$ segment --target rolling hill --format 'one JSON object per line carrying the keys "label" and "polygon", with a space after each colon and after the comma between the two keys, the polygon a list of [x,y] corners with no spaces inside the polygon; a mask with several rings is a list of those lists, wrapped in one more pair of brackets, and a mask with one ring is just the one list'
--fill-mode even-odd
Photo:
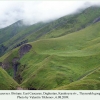
{"label": "rolling hill", "polygon": [[31,42],[41,39],[54,38],[66,35],[66,34],[70,34],[71,33],[82,29],[94,23],[99,20],[100,14],[100,7],[92,6],[94,7],[90,7],[82,11],[80,11],[77,13],[76,13],[62,17],[56,20],[49,22],[43,23],[45,22],[41,22],[28,26],[23,25],[22,21],[19,21],[3,29],[0,29],[0,48],[2,52],[1,51],[1,55],[2,55],[11,50],[19,46],[20,46],[25,43],[30,42]]}
{"label": "rolling hill", "polygon": [[[91,7],[87,9],[86,9],[80,13],[75,14],[67,16],[65,16],[55,21],[47,23],[38,23],[34,29],[33,27],[34,25],[28,27],[15,35],[9,42],[9,46],[11,41],[15,41],[19,36],[20,32],[22,38],[26,33],[27,35],[22,39],[28,39],[27,43],[21,45],[11,50],[11,49],[5,54],[1,57],[0,58],[0,62],[2,62],[2,66],[7,72],[9,77],[14,77],[14,78],[21,87],[26,89],[33,90],[57,90],[55,89],[64,90],[99,90],[100,88],[100,76],[99,78],[100,70],[100,24],[99,20],[100,14],[100,8],[98,7]],[[29,32],[29,36],[26,30],[30,29],[31,31],[31,27],[32,28],[34,32]],[[20,39],[19,37],[19,41],[20,43]],[[18,43],[17,41],[15,44]],[[12,43],[11,48],[12,48],[12,44],[14,46]],[[37,29],[35,28],[38,27]]]}

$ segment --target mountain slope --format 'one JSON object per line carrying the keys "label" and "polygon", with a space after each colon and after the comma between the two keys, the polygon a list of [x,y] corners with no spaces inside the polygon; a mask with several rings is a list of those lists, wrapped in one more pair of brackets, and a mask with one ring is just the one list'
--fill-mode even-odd
{"label": "mountain slope", "polygon": [[[79,31],[57,38],[48,39],[38,40],[34,42],[28,43],[33,47],[22,57],[20,57],[20,52],[19,52],[22,46],[13,50],[8,54],[7,54],[2,57],[4,60],[2,62],[11,64],[10,65],[6,70],[9,74],[9,70],[11,72],[13,67],[11,67],[13,58],[19,58],[19,62],[18,69],[16,75],[16,80],[22,87],[30,89],[38,89],[42,90],[49,89],[100,89],[100,84],[99,86],[100,80],[98,74],[99,74],[100,58],[100,27],[99,29],[100,24],[99,22],[97,23],[95,23]],[[26,47],[24,44],[23,47],[25,46]],[[88,83],[91,82],[91,84]]]}
{"label": "mountain slope", "polygon": [[5,28],[1,29],[0,30],[0,43],[2,43],[8,40],[18,33],[20,31],[24,29],[25,28],[27,27],[23,25],[21,21],[19,21]]}
{"label": "mountain slope", "polygon": [[71,90],[98,90],[100,87],[100,76],[99,78],[100,72],[100,67],[96,69],[91,72],[82,78],[82,79],[75,82],[73,82],[70,84],[63,86],[62,86],[58,88],[55,89],[60,90],[64,90],[62,89]]}
{"label": "mountain slope", "polygon": [[[66,35],[66,34],[74,32],[80,30],[97,21],[96,19],[100,17],[100,7],[98,7],[92,6],[94,7],[90,7],[84,10],[79,13],[77,13],[67,16],[65,16],[51,23],[54,24],[57,22],[59,22],[57,26],[57,27],[54,28],[46,34],[43,34],[42,37],[38,37],[41,38],[54,38]],[[29,35],[29,40],[30,38],[32,42],[32,37],[34,37],[33,33],[30,37]],[[43,31],[43,30],[44,29],[40,30]],[[39,33],[40,32],[36,33],[39,34]]]}
{"label": "mountain slope", "polygon": [[[87,26],[99,21],[100,13],[100,7],[90,7],[84,10],[79,13],[77,13],[70,15],[65,16],[54,21],[53,21],[46,23],[42,23],[44,22],[37,23],[33,25],[29,26],[18,27],[18,31],[17,32],[17,28],[13,28],[15,24],[12,25],[6,28],[0,30],[1,31],[0,35],[1,39],[0,39],[2,44],[1,44],[0,48],[1,48],[0,50],[6,52],[10,51],[10,50],[15,48],[25,43],[35,41],[41,39],[54,38],[66,35],[67,34],[80,30],[86,27],[87,27]],[[1,52],[1,55],[5,53]]]}
{"label": "mountain slope", "polygon": [[23,30],[19,32],[9,40],[4,43],[6,45],[4,46],[9,46],[8,51],[21,45],[28,42],[28,39],[26,39],[27,36],[33,32],[35,32],[40,29],[42,28],[40,27],[43,27],[47,24],[45,23],[39,22],[41,23],[37,23],[33,25],[27,27]]}
{"label": "mountain slope", "polygon": [[[5,45],[4,42],[8,41],[13,37],[19,32],[27,27],[28,26],[23,25],[21,21],[19,21],[5,28],[1,29],[0,30],[0,49],[1,53],[0,51],[0,56],[4,54],[5,52],[9,47],[9,45]],[[11,44],[10,43],[10,45],[11,45]]]}
{"label": "mountain slope", "polygon": [[0,68],[0,90],[17,90],[15,89],[19,86],[18,83],[14,80],[11,78],[13,77],[10,77],[4,69]]}
{"label": "mountain slope", "polygon": [[[82,77],[87,75],[93,70],[99,67],[100,65],[100,61],[99,63],[100,57],[100,43],[94,43],[94,45],[91,45],[93,42],[93,40],[97,40],[100,35],[99,29],[100,23],[98,23],[78,32],[67,35],[66,36],[54,39],[47,40],[43,40],[35,42],[32,45],[34,49],[29,53],[22,58],[20,62],[22,65],[26,65],[26,70],[24,69],[25,70],[21,72],[22,78],[23,78],[22,85],[23,86],[30,88],[41,89],[52,89],[56,87],[58,87],[62,85],[71,83],[81,79]],[[97,81],[94,76],[93,78],[94,82],[93,83],[91,79],[91,85],[93,86],[95,82],[95,86],[92,88],[85,88],[85,86],[83,86],[83,88],[77,86],[77,89],[96,89],[100,89],[100,87],[98,84],[100,83],[99,78]],[[87,79],[87,83],[84,84],[88,84],[88,80]],[[39,60],[41,61],[37,61],[37,59]],[[90,45],[91,40],[92,42]],[[28,60],[28,63],[24,63],[27,62]],[[34,53],[35,51],[36,53],[36,54]],[[45,59],[42,58],[46,57],[45,58]]]}

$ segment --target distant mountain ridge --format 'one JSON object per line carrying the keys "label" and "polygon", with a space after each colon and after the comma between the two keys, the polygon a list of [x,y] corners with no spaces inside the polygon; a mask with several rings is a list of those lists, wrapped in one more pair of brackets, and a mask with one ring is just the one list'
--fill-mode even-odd
{"label": "distant mountain ridge", "polygon": [[24,41],[30,42],[35,41],[39,39],[50,38],[54,38],[66,35],[67,34],[80,30],[83,28],[84,28],[91,24],[100,17],[100,7],[97,7],[93,6],[95,7],[90,7],[85,10],[82,11],[82,12],[66,16],[63,17],[51,22],[45,23],[42,22],[34,24],[35,25],[27,26],[22,23],[22,21],[15,22],[15,23],[5,28],[1,29],[0,30],[0,45],[2,45],[6,47],[7,48],[4,52],[4,53],[0,54],[1,55],[2,55],[13,48],[18,46],[18,45],[20,46],[23,42],[24,44]]}

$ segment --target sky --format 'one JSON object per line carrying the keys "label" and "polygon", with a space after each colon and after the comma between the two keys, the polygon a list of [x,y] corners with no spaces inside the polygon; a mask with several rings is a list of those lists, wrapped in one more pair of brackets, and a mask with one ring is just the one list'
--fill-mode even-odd
{"label": "sky", "polygon": [[45,22],[49,21],[54,20],[63,16],[74,13],[80,9],[83,9],[88,7],[92,5],[96,5],[100,4],[100,1],[97,1],[93,0],[95,1],[83,0],[82,1],[80,0],[76,1],[76,0],[71,1],[67,0],[62,0],[62,1],[60,0],[56,1],[58,0],[51,1],[53,0],[48,1],[44,0],[44,1],[42,0],[38,1],[40,0],[35,1],[37,0],[30,1],[26,0],[25,1],[23,0],[19,1],[15,0],[16,1],[12,0],[8,0],[10,1],[3,0],[5,1],[0,1],[0,28],[3,28],[10,25],[15,22],[19,20],[23,20],[23,23],[26,25],[31,25],[38,22],[42,21]]}

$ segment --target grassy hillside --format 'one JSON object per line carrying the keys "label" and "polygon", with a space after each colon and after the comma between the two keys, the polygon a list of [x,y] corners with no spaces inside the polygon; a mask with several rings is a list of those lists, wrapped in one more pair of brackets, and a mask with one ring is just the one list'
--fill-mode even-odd
{"label": "grassy hillside", "polygon": [[26,39],[27,36],[33,32],[35,32],[41,28],[42,26],[43,28],[46,23],[42,23],[42,22],[34,24],[35,25],[29,25],[31,26],[24,25],[22,21],[17,21],[19,22],[16,22],[9,26],[5,28],[1,29],[0,30],[0,56],[1,56],[5,53],[23,44],[28,42],[28,39]]}
{"label": "grassy hillside", "polygon": [[4,43],[5,46],[9,47],[8,50],[8,51],[21,45],[25,43],[29,42],[28,39],[25,38],[33,32],[35,32],[45,26],[47,23],[45,23],[39,22],[41,23],[37,23],[33,25],[29,26],[23,30],[19,32],[9,40],[8,40],[5,42]]}
{"label": "grassy hillside", "polygon": [[55,38],[58,37],[63,36],[70,33],[80,30],[88,26],[89,25],[93,24],[94,20],[99,17],[100,17],[100,7],[90,7],[84,10],[79,13],[77,13],[70,15],[65,16],[54,21],[50,23],[44,27],[37,31],[29,35],[27,36],[29,37],[25,37],[30,41],[33,41],[39,39]]}
{"label": "grassy hillside", "polygon": [[100,72],[100,67],[92,71],[81,79],[75,82],[73,82],[67,85],[62,86],[58,88],[55,89],[59,90],[64,90],[62,89],[71,90],[96,90],[100,89],[100,76],[99,78]]}
{"label": "grassy hillside", "polygon": [[[57,38],[47,39],[39,40],[29,43],[32,45],[32,49],[26,54],[21,58],[19,62],[20,64],[18,68],[17,76],[17,80],[20,84],[22,87],[30,89],[38,89],[42,90],[47,89],[92,89],[100,89],[100,80],[99,76],[100,62],[100,27],[99,29],[100,24],[99,22],[94,24],[93,24],[79,31]],[[19,55],[19,48],[13,50],[12,53],[7,54],[2,57],[4,60],[9,62],[10,63],[12,62],[12,58],[14,57],[18,57]],[[8,56],[7,57],[7,58],[4,57]]]}
{"label": "grassy hillside", "polygon": [[19,86],[17,82],[16,81],[11,78],[13,77],[10,77],[4,69],[0,68],[0,90],[14,90]]}
{"label": "grassy hillside", "polygon": [[[30,88],[32,87],[38,89],[51,89],[59,87],[64,85],[67,84],[73,83],[79,80],[80,80],[94,70],[99,68],[100,64],[99,59],[100,61],[100,43],[95,41],[100,37],[100,28],[99,30],[100,23],[98,23],[78,32],[67,35],[63,37],[57,38],[56,39],[42,40],[32,43],[33,49],[30,53],[27,54],[20,60],[21,64],[26,66],[26,67],[21,73],[22,78],[23,78],[22,82],[22,86],[24,86]],[[79,84],[83,84],[83,87],[78,86],[74,89],[100,89],[100,84],[99,86],[100,81],[99,77],[98,80],[91,76],[90,80],[83,81],[79,81]],[[87,84],[88,86],[87,88],[86,88],[83,83],[86,82],[88,82],[84,84]],[[88,85],[90,85],[89,82],[90,81],[91,82],[91,86]],[[24,63],[27,62],[29,63]],[[69,88],[72,89],[74,88]]]}
{"label": "grassy hillside", "polygon": [[12,38],[18,33],[22,30],[23,30],[28,26],[23,25],[21,21],[17,21],[19,22],[16,22],[9,26],[5,28],[1,29],[0,30],[0,56],[1,56],[6,52],[9,47],[9,45],[10,45],[12,44],[6,45],[3,43],[10,41],[11,37]]}
{"label": "grassy hillside", "polygon": [[0,44],[1,42],[0,47],[1,55],[2,55],[7,52],[25,43],[35,41],[41,39],[54,38],[66,35],[67,34],[77,31],[78,31],[94,23],[96,19],[98,19],[100,16],[100,7],[90,7],[84,10],[79,13],[71,14],[73,15],[68,15],[53,21],[46,23],[41,22],[30,26],[23,26],[25,25],[20,26],[19,24],[15,23],[12,25],[6,28],[0,30]]}
{"label": "grassy hillside", "polygon": [[21,21],[17,21],[19,22],[16,22],[13,24],[5,28],[1,29],[0,30],[0,44],[8,40],[18,33],[19,32],[27,27],[28,26],[24,26]]}

